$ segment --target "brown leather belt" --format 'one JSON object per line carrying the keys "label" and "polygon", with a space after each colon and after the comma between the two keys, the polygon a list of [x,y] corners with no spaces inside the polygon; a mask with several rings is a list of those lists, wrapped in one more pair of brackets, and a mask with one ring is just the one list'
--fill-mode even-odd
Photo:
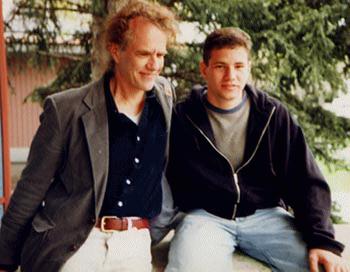
{"label": "brown leather belt", "polygon": [[150,220],[141,218],[135,219],[129,218],[127,217],[119,218],[115,216],[103,216],[102,218],[98,218],[97,222],[95,226],[100,229],[104,232],[123,231],[133,228],[141,229],[148,228],[149,228],[149,221]]}

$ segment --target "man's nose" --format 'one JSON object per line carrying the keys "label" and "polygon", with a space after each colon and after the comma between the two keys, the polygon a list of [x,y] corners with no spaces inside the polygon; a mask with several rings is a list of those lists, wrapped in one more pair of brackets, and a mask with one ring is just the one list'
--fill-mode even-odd
{"label": "man's nose", "polygon": [[225,76],[227,77],[225,78],[231,79],[235,79],[237,74],[237,72],[235,68],[233,67],[227,67]]}
{"label": "man's nose", "polygon": [[162,60],[158,57],[156,55],[152,55],[148,61],[147,66],[147,68],[153,71],[156,71],[161,69],[162,67]]}

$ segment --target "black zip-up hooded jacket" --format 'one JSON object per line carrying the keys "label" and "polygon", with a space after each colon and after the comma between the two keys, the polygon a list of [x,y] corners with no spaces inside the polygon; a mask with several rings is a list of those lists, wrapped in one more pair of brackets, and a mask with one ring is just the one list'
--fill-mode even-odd
{"label": "black zip-up hooded jacket", "polygon": [[237,169],[233,169],[227,158],[216,148],[212,129],[204,106],[201,99],[206,88],[196,88],[184,102],[178,104],[174,112],[170,142],[170,158],[167,174],[173,193],[175,204],[184,212],[200,208],[220,217],[228,219],[251,215],[258,209],[288,205],[293,209],[297,225],[301,232],[309,248],[322,248],[333,252],[339,255],[345,247],[334,239],[334,231],[330,218],[331,201],[329,188],[308,147],[301,129],[281,103],[266,94],[247,85],[245,89],[251,101],[251,106],[248,124],[246,143],[243,162]]}

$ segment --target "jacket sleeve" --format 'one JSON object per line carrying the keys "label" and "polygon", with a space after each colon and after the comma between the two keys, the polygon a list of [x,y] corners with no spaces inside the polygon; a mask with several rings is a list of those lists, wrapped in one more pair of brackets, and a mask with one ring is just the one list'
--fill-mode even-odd
{"label": "jacket sleeve", "polygon": [[282,108],[278,115],[280,127],[277,138],[282,139],[279,152],[283,151],[284,158],[279,161],[283,162],[283,179],[285,183],[284,189],[284,199],[293,209],[297,225],[301,231],[309,249],[314,248],[328,249],[339,256],[343,250],[345,246],[334,239],[334,229],[330,218],[331,208],[331,198],[329,186],[317,165],[315,160],[307,144],[303,133],[300,127],[292,118],[286,109]]}
{"label": "jacket sleeve", "polygon": [[62,138],[60,132],[60,126],[57,113],[56,104],[52,98],[47,98],[44,104],[44,110],[40,117],[40,125],[32,142],[28,159],[26,166],[22,173],[21,177],[11,198],[10,203],[3,217],[0,232],[0,261],[1,265],[15,266],[19,265],[21,250],[31,225],[31,221],[39,206],[43,200],[56,172],[61,164],[63,149]]}

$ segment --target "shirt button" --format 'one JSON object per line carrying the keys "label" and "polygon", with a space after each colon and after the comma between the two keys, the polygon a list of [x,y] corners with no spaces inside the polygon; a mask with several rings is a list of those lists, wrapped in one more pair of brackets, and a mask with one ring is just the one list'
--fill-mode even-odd
{"label": "shirt button", "polygon": [[122,201],[118,201],[117,203],[118,207],[122,207],[123,206],[123,202]]}
{"label": "shirt button", "polygon": [[135,163],[138,164],[140,163],[140,160],[138,158],[134,158]]}
{"label": "shirt button", "polygon": [[138,135],[136,138],[137,143],[138,141],[139,143],[141,139]]}
{"label": "shirt button", "polygon": [[126,179],[126,184],[129,185],[131,184],[131,180],[130,179]]}

